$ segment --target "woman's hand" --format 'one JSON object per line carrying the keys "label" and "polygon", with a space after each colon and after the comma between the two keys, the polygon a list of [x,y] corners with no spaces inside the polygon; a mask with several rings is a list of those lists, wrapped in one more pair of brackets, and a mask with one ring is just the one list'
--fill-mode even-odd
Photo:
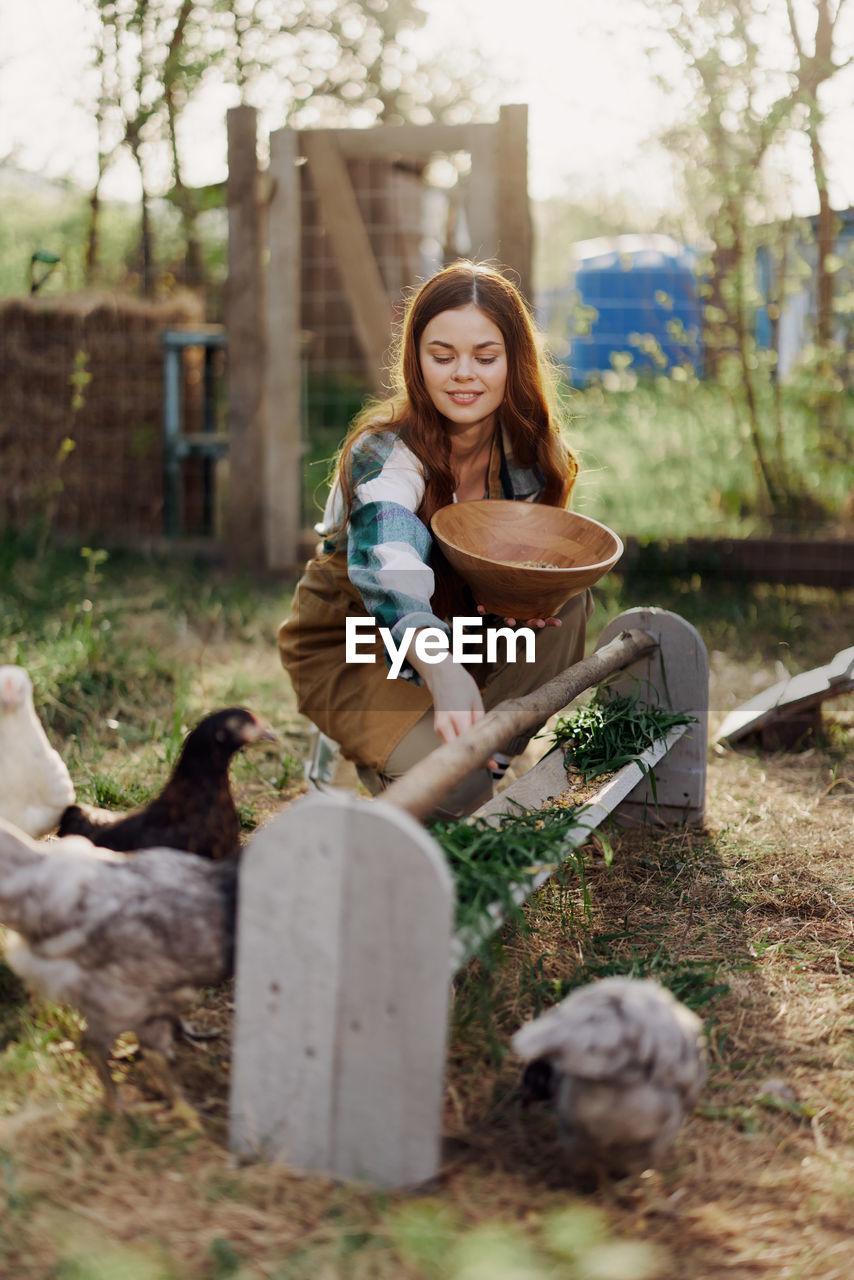
{"label": "woman's hand", "polygon": [[[474,679],[463,664],[453,661],[449,652],[439,663],[426,663],[415,654],[413,646],[407,658],[423,678],[432,696],[434,708],[434,727],[437,734],[445,743],[449,743],[465,732],[481,719],[485,714],[480,691]],[[491,758],[484,767],[494,770],[498,768],[496,761]]]}
{"label": "woman's hand", "polygon": [[[514,627],[517,623],[537,629],[542,629],[543,627],[554,626],[558,627],[562,626],[562,620],[556,617],[551,616],[544,618],[531,618],[523,621],[510,617],[504,618],[504,623],[509,626]],[[486,615],[487,611],[484,606],[478,604],[477,609],[479,614]]]}

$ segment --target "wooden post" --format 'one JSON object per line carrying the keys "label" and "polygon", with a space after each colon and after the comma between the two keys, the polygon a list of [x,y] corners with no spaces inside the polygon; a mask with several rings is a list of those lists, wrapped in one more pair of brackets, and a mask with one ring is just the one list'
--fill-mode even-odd
{"label": "wooden post", "polygon": [[474,260],[484,261],[497,259],[499,251],[499,232],[497,208],[498,196],[498,159],[497,130],[494,126],[487,131],[479,130],[471,133],[470,142],[471,168],[467,189],[465,206],[471,244],[470,253]]}
{"label": "wooden post", "polygon": [[706,646],[695,628],[677,614],[651,607],[631,609],[621,614],[605,627],[597,644],[597,650],[610,642],[626,628],[642,629],[657,638],[658,647],[621,671],[609,684],[617,692],[638,694],[642,700],[694,715],[697,719],[655,770],[655,792],[647,779],[641,782],[615,813],[622,822],[702,823],[705,812],[706,769],[708,742],[709,667]]}
{"label": "wooden post", "polygon": [[228,395],[228,428],[229,434],[227,559],[232,565],[263,568],[265,561],[263,503],[265,322],[265,282],[262,257],[265,240],[260,196],[262,184],[256,154],[256,111],[249,106],[240,106],[227,111],[228,151],[228,276],[225,297],[225,316],[229,350]]}
{"label": "wooden post", "polygon": [[383,803],[347,795],[315,793],[301,798],[249,840],[241,868],[231,1094],[231,1145],[235,1151],[289,1163],[300,1170],[313,1170],[387,1186],[403,1186],[426,1180],[438,1172],[450,974],[449,970],[453,893],[450,874],[439,848],[413,818]]}
{"label": "wooden post", "polygon": [[499,113],[497,156],[497,191],[498,251],[501,264],[518,273],[520,290],[533,307],[532,255],[533,251],[533,237],[528,188],[528,105],[501,105]]}
{"label": "wooden post", "polygon": [[267,348],[271,357],[265,361],[266,387],[266,417],[265,462],[263,470],[266,561],[268,569],[296,569],[300,560],[299,546],[302,524],[302,459],[300,315],[300,235],[301,213],[298,135],[291,129],[279,129],[270,135],[270,172],[272,195],[269,213],[269,265],[267,291]]}

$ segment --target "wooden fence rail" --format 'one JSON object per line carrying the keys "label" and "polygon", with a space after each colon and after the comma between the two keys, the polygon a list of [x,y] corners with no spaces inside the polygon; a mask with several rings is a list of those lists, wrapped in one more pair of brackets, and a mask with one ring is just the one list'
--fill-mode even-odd
{"label": "wooden fence rail", "polygon": [[810,539],[777,536],[770,538],[689,538],[677,540],[624,538],[625,549],[618,572],[630,570],[650,575],[682,577],[695,573],[734,580],[814,586],[842,589],[854,587],[854,542],[850,539]]}

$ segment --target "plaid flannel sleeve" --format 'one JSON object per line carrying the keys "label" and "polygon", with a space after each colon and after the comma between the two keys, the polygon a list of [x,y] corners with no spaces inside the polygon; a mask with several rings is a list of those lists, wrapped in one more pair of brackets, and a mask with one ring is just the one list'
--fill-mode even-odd
{"label": "plaid flannel sleeve", "polygon": [[[407,628],[438,627],[450,636],[450,627],[433,613],[430,603],[435,584],[433,571],[429,563],[432,537],[416,513],[425,487],[419,462],[396,436],[371,437],[364,448],[354,451],[354,499],[348,531],[348,573],[367,609],[380,626],[387,627],[398,644]],[[420,675],[406,663],[400,676],[420,682]]]}

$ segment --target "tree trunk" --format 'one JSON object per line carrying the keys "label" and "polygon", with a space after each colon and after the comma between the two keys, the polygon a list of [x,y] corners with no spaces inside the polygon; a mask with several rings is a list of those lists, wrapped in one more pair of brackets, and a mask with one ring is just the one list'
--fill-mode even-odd
{"label": "tree trunk", "polygon": [[153,235],[148,194],[146,186],[143,162],[138,140],[132,134],[127,140],[138,170],[141,186],[140,215],[138,253],[140,280],[140,295],[147,299],[154,296],[155,279],[153,255]]}
{"label": "tree trunk", "polygon": [[89,198],[89,207],[84,265],[84,283],[87,288],[92,288],[95,284],[99,264],[100,242],[100,212],[101,208],[100,189],[101,175],[100,172]]}

